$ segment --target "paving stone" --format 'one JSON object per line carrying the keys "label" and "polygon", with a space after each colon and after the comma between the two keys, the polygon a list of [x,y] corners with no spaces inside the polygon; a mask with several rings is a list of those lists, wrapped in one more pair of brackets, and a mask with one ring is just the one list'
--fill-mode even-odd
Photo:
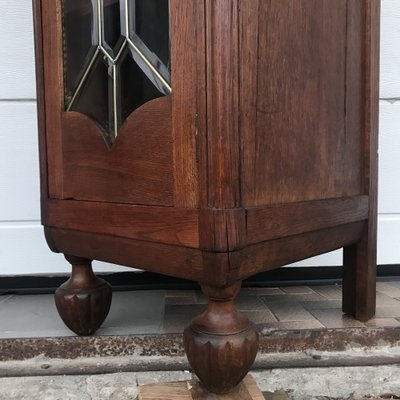
{"label": "paving stone", "polygon": [[240,311],[247,311],[264,310],[266,307],[264,303],[259,297],[255,296],[250,296],[245,293],[241,294],[241,293],[235,298],[235,302],[236,308]]}
{"label": "paving stone", "polygon": [[169,318],[164,321],[163,329],[163,333],[166,334],[182,334],[184,330],[190,323],[193,318],[189,316],[183,315],[176,315],[174,316]]}
{"label": "paving stone", "polygon": [[272,302],[277,303],[277,302],[282,303],[294,303],[314,301],[323,301],[327,299],[316,292],[308,294],[294,294],[272,295],[264,295],[260,296],[263,302],[267,305]]}
{"label": "paving stone", "polygon": [[342,298],[342,289],[336,285],[331,285],[327,286],[313,286],[314,291],[318,293],[324,297],[329,300],[341,300]]}
{"label": "paving stone", "polygon": [[287,287],[282,287],[280,288],[284,293],[294,295],[311,294],[315,293],[310,287],[306,286],[289,286]]}
{"label": "paving stone", "polygon": [[340,309],[342,306],[342,301],[340,300],[325,300],[323,301],[319,301],[301,302],[302,305],[308,310],[314,310],[333,309]]}
{"label": "paving stone", "polygon": [[205,311],[207,307],[203,304],[192,304],[188,305],[166,305],[165,308],[165,314],[164,314],[166,319],[172,316],[177,315],[185,315],[192,318],[196,316]]}
{"label": "paving stone", "polygon": [[204,304],[178,305],[168,305],[168,303],[165,307],[165,313],[163,325],[163,333],[182,333],[185,327],[188,326],[192,319],[200,314],[205,311],[206,307]]}
{"label": "paving stone", "polygon": [[108,316],[101,327],[95,335],[111,335],[140,334],[154,334],[161,333],[163,324],[165,290],[154,290],[152,291],[141,291],[119,292],[113,293],[113,299],[110,311]]}
{"label": "paving stone", "polygon": [[196,302],[196,298],[186,297],[166,297],[165,300],[165,304],[174,305],[195,304]]}
{"label": "paving stone", "polygon": [[1,295],[0,298],[0,304],[8,300],[12,297],[14,296],[12,295]]}
{"label": "paving stone", "polygon": [[166,298],[173,297],[171,298],[178,297],[186,297],[195,298],[196,294],[196,290],[166,290],[165,292],[165,296]]}
{"label": "paving stone", "polygon": [[269,323],[264,325],[262,331],[264,333],[280,330],[284,331],[287,330],[303,330],[326,329],[316,318],[312,320],[302,321],[293,321],[275,322]]}
{"label": "paving stone", "polygon": [[400,307],[400,301],[393,298],[383,293],[379,292],[377,292],[376,295],[376,299],[377,307]]}
{"label": "paving stone", "polygon": [[192,304],[196,303],[197,299],[196,295],[196,291],[192,290],[188,291],[189,290],[167,290],[166,292],[165,299],[165,303],[168,304]]}
{"label": "paving stone", "polygon": [[384,282],[386,283],[390,283],[390,285],[395,287],[400,288],[400,280],[395,278],[392,280],[389,281],[391,282]]}
{"label": "paving stone", "polygon": [[242,291],[245,290],[247,294],[252,295],[250,296],[257,295],[284,295],[285,293],[284,291],[279,288],[271,287],[267,287],[263,288],[250,288],[242,289]]}
{"label": "paving stone", "polygon": [[394,318],[373,318],[368,321],[364,324],[368,327],[377,327],[381,328],[386,327],[395,327],[400,326],[400,322]]}
{"label": "paving stone", "polygon": [[377,306],[376,311],[375,318],[399,318],[400,316],[400,307],[398,306],[391,306],[381,307]]}
{"label": "paving stone", "polygon": [[[287,329],[295,329],[296,322],[309,321],[303,324],[304,329],[313,329],[319,325],[333,327],[365,327],[350,317],[341,313],[340,285],[315,287],[301,286],[277,288],[243,288],[236,301],[239,310],[247,313],[260,329],[265,325],[277,323],[275,316],[286,323]],[[154,334],[167,333],[181,333],[194,317],[202,313],[208,300],[200,291],[190,290],[174,290],[170,291],[147,291],[115,292],[109,316],[96,335]],[[54,304],[53,295],[28,295],[24,296],[8,295],[0,297],[0,338],[54,337],[61,336],[75,336],[64,325],[59,317]],[[400,300],[390,296],[399,296],[400,281],[378,282],[376,318],[370,321],[367,326],[373,327],[398,326],[400,315]],[[285,324],[281,324],[278,329],[285,329]],[[331,301],[326,297],[337,298]],[[313,292],[314,288],[321,293]],[[318,320],[314,318],[318,313]],[[25,329],[28,324],[30,329]]]}
{"label": "paving stone", "polygon": [[273,302],[268,303],[268,307],[275,315],[279,321],[300,321],[315,320],[314,316],[307,311],[301,304],[297,303],[293,303]]}
{"label": "paving stone", "polygon": [[400,298],[400,287],[396,287],[396,286],[389,282],[377,282],[377,292],[382,293],[393,298]]}
{"label": "paving stone", "polygon": [[10,296],[0,304],[0,338],[20,338],[33,337],[62,336],[74,336],[74,333],[68,330],[63,323],[57,312],[53,295],[21,295],[19,296]]}
{"label": "paving stone", "polygon": [[341,328],[362,327],[366,327],[363,323],[355,319],[351,316],[343,314],[341,309],[331,309],[327,310],[315,310],[309,311],[327,328]]}
{"label": "paving stone", "polygon": [[246,317],[252,322],[257,325],[269,324],[269,323],[278,321],[277,320],[277,319],[272,312],[264,307],[264,310],[260,311],[247,311],[243,312]]}

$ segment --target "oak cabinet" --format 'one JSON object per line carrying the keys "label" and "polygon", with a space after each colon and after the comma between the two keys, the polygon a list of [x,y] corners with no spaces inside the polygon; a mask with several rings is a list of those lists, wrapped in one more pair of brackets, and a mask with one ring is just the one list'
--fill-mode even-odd
{"label": "oak cabinet", "polygon": [[375,309],[379,7],[377,0],[34,0],[41,171],[42,222],[50,249],[65,254],[73,269],[71,279],[56,292],[57,307],[66,324],[78,334],[92,334],[106,317],[112,296],[108,285],[94,276],[90,264],[93,259],[111,262],[197,281],[210,301],[207,311],[185,330],[184,339],[190,363],[207,388],[215,392],[227,392],[237,385],[251,366],[257,351],[258,338],[253,326],[235,310],[233,300],[245,277],[344,246],[343,310],[361,320],[370,319]]}

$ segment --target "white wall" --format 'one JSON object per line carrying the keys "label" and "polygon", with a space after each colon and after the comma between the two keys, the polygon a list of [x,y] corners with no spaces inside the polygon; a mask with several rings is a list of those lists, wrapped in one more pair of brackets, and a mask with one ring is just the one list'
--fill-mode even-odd
{"label": "white wall", "polygon": [[[69,266],[62,256],[49,251],[43,235],[43,230],[40,224],[39,193],[39,179],[36,116],[32,11],[31,0],[0,0],[0,144],[0,275],[36,274],[43,273],[47,274],[69,272]],[[96,262],[96,271],[125,270],[127,269]]]}
{"label": "white wall", "polygon": [[[0,158],[0,275],[6,275],[69,272],[69,267],[62,256],[51,253],[45,243],[39,220],[39,186],[34,69],[31,0],[0,0],[1,11],[0,18]],[[383,264],[400,264],[400,0],[382,0],[382,40],[381,85],[379,214],[378,243],[378,263]],[[340,251],[329,254],[299,263],[299,265],[341,265]],[[96,270],[109,270],[122,269],[113,266],[96,263]]]}

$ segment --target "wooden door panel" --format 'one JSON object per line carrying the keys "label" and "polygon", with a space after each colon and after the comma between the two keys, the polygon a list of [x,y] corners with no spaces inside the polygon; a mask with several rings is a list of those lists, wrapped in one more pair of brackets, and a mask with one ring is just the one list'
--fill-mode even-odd
{"label": "wooden door panel", "polygon": [[116,142],[109,148],[104,141],[100,128],[95,122],[84,115],[76,112],[65,112],[64,95],[64,73],[62,28],[63,16],[61,1],[43,0],[42,4],[44,90],[46,109],[46,146],[48,161],[48,192],[50,198],[142,204],[165,206],[172,206],[174,185],[173,178],[172,121],[171,96],[165,97],[147,102],[128,117],[119,131]]}
{"label": "wooden door panel", "polygon": [[131,114],[121,128],[113,146],[109,149],[106,145],[99,128],[92,120],[82,114],[73,112],[63,113],[62,118],[64,199],[68,199],[168,206],[173,206],[172,136],[171,129],[171,101],[168,96],[150,101]]}
{"label": "wooden door panel", "polygon": [[[242,95],[243,119],[248,119],[242,124],[243,146],[243,198],[246,206],[251,206],[361,195],[362,164],[361,159],[363,85],[363,29],[364,3],[360,0],[307,0],[291,1],[259,0],[258,5],[258,21],[250,20],[253,25],[252,31],[244,29],[242,48],[243,76],[249,77],[252,88]],[[258,59],[244,57],[249,47],[255,46]]]}

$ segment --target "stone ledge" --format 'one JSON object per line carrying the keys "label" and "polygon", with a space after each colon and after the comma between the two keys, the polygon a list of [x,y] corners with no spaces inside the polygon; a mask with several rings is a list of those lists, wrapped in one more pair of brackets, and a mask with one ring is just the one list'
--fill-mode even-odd
{"label": "stone ledge", "polygon": [[[146,357],[156,356],[161,357],[184,357],[182,335],[174,334],[161,334],[159,335],[139,335],[67,337],[35,338],[7,339],[0,339],[0,361],[13,361],[31,359],[42,355],[51,359],[74,359],[82,357],[88,358],[93,357],[121,357],[125,356]],[[354,328],[299,330],[277,330],[265,329],[260,332],[260,342],[259,353],[264,354],[314,350],[321,351],[343,351],[353,348],[362,348],[366,349],[385,346],[400,347],[400,327],[389,327],[385,328]]]}
{"label": "stone ledge", "polygon": [[[157,335],[153,336],[109,336],[26,339],[0,339],[0,376],[7,376],[95,374],[103,373],[153,371],[157,370],[174,371],[189,369],[183,348],[181,335]],[[253,369],[316,367],[382,365],[396,364],[400,362],[400,328],[351,328],[343,329],[308,330],[298,331],[266,331],[261,333],[260,349]]]}

